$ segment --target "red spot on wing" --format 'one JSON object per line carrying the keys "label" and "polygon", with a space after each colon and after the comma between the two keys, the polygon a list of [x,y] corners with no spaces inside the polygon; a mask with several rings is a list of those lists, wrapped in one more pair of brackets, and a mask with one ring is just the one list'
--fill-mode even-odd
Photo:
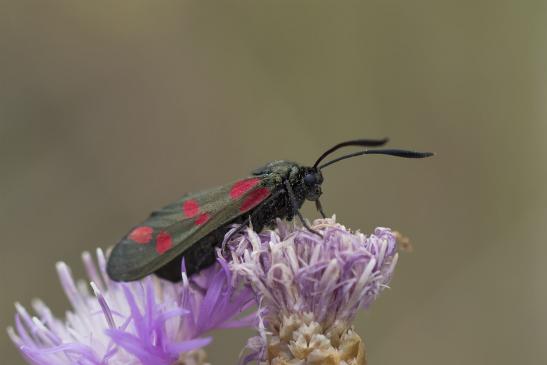
{"label": "red spot on wing", "polygon": [[199,210],[199,204],[196,200],[192,199],[189,199],[183,203],[183,207],[182,208],[185,216],[189,218],[190,218],[198,214]]}
{"label": "red spot on wing", "polygon": [[153,229],[153,228],[146,226],[135,227],[128,236],[128,238],[140,244],[145,244],[149,243],[152,237]]}
{"label": "red spot on wing", "polygon": [[210,218],[209,214],[205,213],[201,213],[197,219],[196,218],[195,225],[201,225],[207,222]]}
{"label": "red spot on wing", "polygon": [[241,180],[235,183],[232,187],[230,191],[230,196],[232,199],[236,199],[240,197],[250,190],[260,182],[260,178],[251,178],[249,179]]}
{"label": "red spot on wing", "polygon": [[156,251],[160,254],[162,254],[169,250],[172,246],[172,238],[170,234],[164,231],[162,231],[157,235],[156,240]]}
{"label": "red spot on wing", "polygon": [[253,208],[263,201],[270,194],[270,190],[267,188],[259,188],[252,192],[246,197],[241,206],[240,209],[241,212],[245,212]]}

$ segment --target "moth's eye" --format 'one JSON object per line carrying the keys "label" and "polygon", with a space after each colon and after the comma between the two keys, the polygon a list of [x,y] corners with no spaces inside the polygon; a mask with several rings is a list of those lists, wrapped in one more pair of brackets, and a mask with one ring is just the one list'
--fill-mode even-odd
{"label": "moth's eye", "polygon": [[316,184],[316,175],[312,173],[311,173],[304,175],[304,180],[305,184],[311,186]]}

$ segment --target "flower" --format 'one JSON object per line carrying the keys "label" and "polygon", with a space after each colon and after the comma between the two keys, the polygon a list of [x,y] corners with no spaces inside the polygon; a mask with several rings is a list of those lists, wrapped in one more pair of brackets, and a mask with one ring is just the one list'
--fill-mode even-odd
{"label": "flower", "polygon": [[230,266],[238,278],[242,278],[253,288],[260,304],[259,336],[250,339],[248,345],[252,351],[243,361],[247,362],[254,359],[270,364],[365,364],[366,360],[363,342],[350,325],[358,310],[369,306],[390,281],[398,257],[395,236],[388,228],[377,228],[373,235],[367,236],[358,232],[352,232],[336,222],[334,217],[330,219],[319,219],[312,224],[313,233],[304,228],[278,221],[276,229],[256,233],[250,228],[230,238],[223,244],[231,257]]}
{"label": "flower", "polygon": [[145,365],[168,364],[204,364],[205,360],[202,348],[211,342],[211,338],[202,336],[212,329],[248,326],[256,321],[253,315],[240,319],[233,318],[253,304],[254,297],[251,291],[245,288],[234,289],[231,284],[232,278],[226,264],[222,261],[190,278],[186,276],[184,264],[182,270],[182,284],[176,284],[150,276],[140,281],[128,283],[111,282],[106,273],[106,257],[100,248],[97,252],[98,269],[89,253],[85,252],[82,256],[93,294],[89,291],[85,282],[75,283],[67,264],[57,263],[57,270],[64,290],[73,308],[67,312],[65,321],[55,318],[43,302],[36,299],[32,305],[38,317],[32,317],[22,305],[16,304],[15,328],[8,328],[9,335],[29,364],[43,365],[76,364],[88,365],[95,364],[141,364]]}

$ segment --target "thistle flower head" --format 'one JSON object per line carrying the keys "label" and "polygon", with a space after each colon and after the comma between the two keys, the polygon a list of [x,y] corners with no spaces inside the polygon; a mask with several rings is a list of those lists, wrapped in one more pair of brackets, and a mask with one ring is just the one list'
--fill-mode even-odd
{"label": "thistle flower head", "polygon": [[85,282],[75,282],[66,264],[58,263],[57,270],[64,290],[73,309],[67,312],[65,321],[55,318],[46,305],[37,300],[32,304],[37,316],[33,317],[18,303],[14,329],[9,327],[8,332],[12,340],[29,363],[39,365],[80,364],[84,365],[105,364],[113,365],[120,364],[184,364],[191,365],[204,364],[205,360],[201,349],[211,341],[211,337],[204,337],[205,333],[214,328],[246,326],[252,323],[252,317],[236,320],[235,316],[252,304],[253,296],[248,289],[236,290],[231,286],[231,275],[225,264],[218,264],[188,279],[183,271],[183,285],[172,283],[152,277],[133,283],[119,283],[111,281],[106,274],[106,260],[102,250],[97,250],[98,269],[88,252],[83,254],[83,260],[91,284],[92,294]]}
{"label": "thistle flower head", "polygon": [[230,266],[239,278],[243,278],[253,289],[261,305],[262,325],[259,329],[260,337],[250,340],[250,347],[256,350],[247,360],[254,356],[260,360],[275,364],[361,364],[365,362],[364,347],[360,338],[352,329],[351,322],[359,309],[368,307],[390,280],[398,258],[395,237],[389,229],[378,227],[370,237],[358,232],[352,232],[336,222],[334,218],[316,220],[311,227],[322,236],[279,220],[276,229],[257,233],[249,229],[225,242],[232,259]]}

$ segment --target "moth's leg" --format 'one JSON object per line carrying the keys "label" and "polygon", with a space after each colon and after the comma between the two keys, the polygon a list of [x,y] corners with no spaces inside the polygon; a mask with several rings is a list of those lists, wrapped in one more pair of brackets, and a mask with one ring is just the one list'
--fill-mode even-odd
{"label": "moth's leg", "polygon": [[319,199],[318,198],[315,202],[316,208],[320,213],[322,217],[322,218],[326,218],[326,215],[323,210],[322,205]]}
{"label": "moth's leg", "polygon": [[319,237],[323,237],[320,233],[310,227],[308,223],[304,218],[298,208],[295,196],[289,181],[285,179],[284,184],[286,189],[289,196],[293,212],[293,214],[296,214],[304,227],[309,231],[319,236]]}
{"label": "moth's leg", "polygon": [[230,233],[228,237],[224,238],[227,243],[230,238],[231,240],[231,237],[239,233],[249,225],[252,221],[251,219],[252,215],[250,213],[249,215],[235,230]]}

